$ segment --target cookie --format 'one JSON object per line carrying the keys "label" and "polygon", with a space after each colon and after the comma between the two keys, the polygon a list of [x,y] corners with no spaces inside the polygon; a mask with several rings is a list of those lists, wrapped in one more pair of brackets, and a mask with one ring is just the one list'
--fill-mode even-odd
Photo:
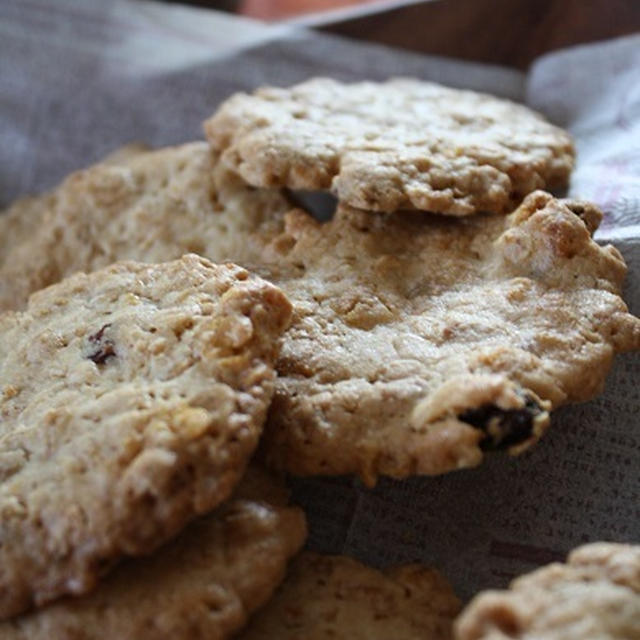
{"label": "cookie", "polygon": [[[45,212],[54,206],[55,198],[54,193],[38,197],[27,197],[20,199],[14,203],[6,210],[0,214],[0,265],[4,265],[11,261],[9,257],[14,249],[32,237],[41,224],[46,224],[44,218]],[[0,291],[4,290],[10,283],[4,284],[0,282]],[[3,305],[0,309],[5,309]]]}
{"label": "cookie", "polygon": [[[275,192],[251,189],[212,160],[204,144],[143,154],[135,163],[135,170],[119,169],[149,187],[146,176],[176,176],[175,198],[159,181],[157,207],[141,206],[153,196],[132,188],[132,200],[115,198],[113,207],[98,207],[89,176],[114,176],[112,169],[99,167],[77,174],[81,189],[71,177],[57,193],[68,203],[56,209],[61,221],[53,233],[46,227],[46,243],[26,243],[22,260],[9,261],[22,275],[0,280],[0,286],[30,290],[23,284],[42,272],[55,279],[61,270],[129,255],[138,259],[163,259],[189,245],[216,262],[230,256],[278,283],[296,303],[296,321],[286,336],[279,368],[280,377],[265,448],[272,465],[301,475],[358,473],[370,484],[380,475],[436,474],[481,463],[485,451],[500,447],[516,454],[535,442],[549,425],[548,408],[593,397],[600,390],[613,353],[638,347],[637,321],[627,314],[619,293],[626,266],[615,248],[599,248],[589,237],[601,218],[599,210],[586,202],[558,201],[540,192],[531,195],[513,216],[473,216],[458,220],[421,213],[386,215],[342,207],[334,220],[322,225],[300,211],[286,214],[288,203]],[[90,207],[68,205],[71,196],[95,203]],[[85,244],[102,248],[83,253]],[[174,166],[184,162],[184,177]],[[200,245],[189,244],[193,234]],[[49,266],[39,270],[38,260]]]}
{"label": "cookie", "polygon": [[504,213],[527,194],[539,188],[555,188],[567,185],[575,154],[569,135],[526,107],[488,95],[443,87],[436,84],[408,79],[394,79],[383,83],[363,82],[346,85],[330,79],[314,79],[287,89],[261,88],[250,95],[239,93],[227,100],[205,124],[206,136],[225,164],[241,175],[249,184],[262,187],[285,186],[295,189],[331,189],[341,202],[367,210],[388,211],[415,209],[460,216],[482,211]]}
{"label": "cookie", "polygon": [[241,483],[231,500],[212,513],[193,522],[175,539],[149,557],[130,559],[122,563],[90,594],[77,598],[67,598],[48,607],[0,624],[0,636],[5,640],[139,640],[150,639],[159,640],[228,638],[246,623],[249,613],[264,604],[284,575],[287,561],[302,545],[306,534],[304,514],[278,497],[279,489],[268,477],[262,475]]}
{"label": "cookie", "polygon": [[257,444],[273,389],[277,343],[290,318],[290,304],[278,289],[232,264],[217,266],[192,254],[177,261],[155,265],[124,262],[88,275],[80,273],[33,295],[26,312],[0,314],[0,617],[7,617],[67,594],[85,593],[123,555],[147,554],[174,535],[190,520],[227,498]]}
{"label": "cookie", "polygon": [[217,166],[205,142],[144,153],[139,147],[126,148],[105,162],[73,174],[49,195],[10,208],[8,216],[0,216],[0,238],[10,226],[20,225],[21,232],[14,232],[4,251],[0,248],[0,310],[23,308],[30,294],[77,271],[92,271],[121,260],[156,262],[176,259],[188,252],[209,256],[216,261],[241,261],[251,249],[252,237],[268,234],[268,229],[291,205],[277,192],[258,192]]}
{"label": "cookie", "polygon": [[279,376],[265,434],[264,449],[272,466],[300,475],[357,473],[370,485],[379,474],[400,477],[416,474],[437,474],[479,464],[486,452],[498,449],[517,454],[537,441],[549,424],[549,411],[569,402],[586,401],[600,392],[615,353],[640,348],[640,320],[629,314],[619,292],[627,267],[615,247],[598,245],[592,239],[583,218],[593,227],[601,214],[593,207],[535,192],[510,216],[487,215],[456,219],[420,214],[378,214],[341,207],[332,220],[322,225],[300,211],[287,214],[285,232],[270,244],[264,260],[272,266],[261,272],[283,289],[294,304],[294,320],[286,335],[277,367]]}
{"label": "cookie", "polygon": [[305,552],[293,561],[286,579],[273,598],[252,620],[246,630],[239,635],[239,640],[258,640],[276,638],[280,640],[312,640],[330,638],[345,638],[368,640],[449,640],[452,636],[452,623],[461,605],[446,580],[436,571],[417,565],[407,565],[383,572],[376,570],[345,556],[326,556]]}
{"label": "cookie", "polygon": [[507,591],[486,591],[477,595],[465,609],[456,623],[456,639],[461,640],[596,640],[632,640],[640,638],[640,546],[600,542],[582,546],[571,553],[566,564],[554,563],[516,579]]}
{"label": "cookie", "polygon": [[[47,213],[56,207],[56,191],[41,196],[25,197],[15,202],[6,210],[0,213],[0,266],[5,263],[9,254],[14,248],[33,236],[41,225],[51,225]],[[111,164],[116,165],[121,164],[150,149],[141,143],[132,143],[116,149],[101,160],[101,164]]]}

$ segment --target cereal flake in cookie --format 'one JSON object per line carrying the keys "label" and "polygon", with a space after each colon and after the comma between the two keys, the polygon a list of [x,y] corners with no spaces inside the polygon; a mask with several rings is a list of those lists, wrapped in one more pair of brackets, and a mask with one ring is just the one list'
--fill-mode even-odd
{"label": "cereal flake in cookie", "polygon": [[549,424],[549,410],[569,402],[586,401],[600,392],[615,353],[640,348],[640,320],[629,314],[619,292],[627,267],[614,246],[600,246],[593,241],[582,215],[592,227],[597,224],[599,211],[582,203],[560,201],[543,192],[535,192],[510,216],[487,215],[453,219],[425,214],[378,214],[341,207],[332,220],[322,225],[299,210],[286,215],[286,229],[265,255],[268,277],[284,290],[294,304],[294,319],[284,341],[278,364],[277,387],[263,441],[268,459],[275,466],[300,475],[357,473],[370,484],[381,474],[402,477],[414,474],[436,474],[479,464],[485,452],[500,449],[517,454],[537,441]]}
{"label": "cereal flake in cookie", "polygon": [[527,194],[539,188],[551,189],[567,185],[575,154],[569,135],[524,106],[484,94],[448,88],[436,84],[408,79],[395,79],[383,83],[365,82],[345,85],[330,79],[314,79],[287,89],[263,88],[251,94],[235,94],[204,124],[208,140],[216,151],[222,152],[222,161],[255,187],[285,186],[295,189],[331,189],[341,202],[367,210],[388,211],[415,209],[460,216],[482,211],[504,213]]}
{"label": "cereal flake in cookie", "polygon": [[640,637],[640,546],[600,542],[582,546],[571,553],[566,564],[554,563],[516,579],[507,591],[485,591],[476,596],[466,608],[456,622],[456,639],[462,640],[635,640]]}
{"label": "cereal flake in cookie", "polygon": [[177,261],[155,265],[124,262],[88,275],[80,273],[31,296],[27,311],[0,314],[0,604],[0,617],[7,617],[67,594],[85,593],[121,556],[147,554],[178,532],[194,516],[207,512],[230,495],[256,445],[273,390],[278,339],[290,320],[290,304],[278,289],[232,264],[217,266],[192,254]]}
{"label": "cereal flake in cookie", "polygon": [[251,469],[230,500],[210,514],[194,521],[173,540],[149,557],[125,560],[90,594],[76,598],[67,598],[42,609],[0,624],[0,636],[5,640],[155,640],[224,640],[245,625],[249,614],[265,603],[284,576],[287,561],[303,544],[306,532],[304,514],[298,509],[286,506],[286,499],[279,498],[280,488],[265,474],[256,475],[256,470]]}
{"label": "cereal flake in cookie", "polygon": [[249,254],[257,238],[268,235],[269,228],[291,207],[276,191],[259,191],[246,186],[239,178],[217,166],[206,143],[196,143],[147,152],[128,147],[113,154],[97,165],[72,174],[56,189],[44,197],[21,200],[0,217],[0,310],[23,308],[29,295],[77,271],[92,271],[122,260],[157,262],[176,259],[189,251],[206,256],[217,262],[228,260],[240,262]]}
{"label": "cereal flake in cookie", "polygon": [[292,562],[287,578],[267,605],[256,614],[245,631],[239,635],[238,640],[265,640],[273,638],[280,640],[319,640],[327,638],[349,638],[353,640],[448,640],[452,637],[452,623],[461,606],[446,580],[435,570],[416,565],[407,565],[382,572],[343,556],[324,556],[309,552],[305,552]]}

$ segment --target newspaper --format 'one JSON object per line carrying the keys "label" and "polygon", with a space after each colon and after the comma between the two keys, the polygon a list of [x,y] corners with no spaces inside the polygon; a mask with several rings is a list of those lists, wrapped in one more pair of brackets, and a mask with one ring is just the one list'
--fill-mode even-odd
{"label": "newspaper", "polygon": [[[67,0],[3,0],[0,7],[0,205],[18,196],[51,188],[72,170],[95,161],[113,148],[135,139],[157,147],[202,137],[201,122],[232,92],[265,84],[287,85],[318,74],[348,80],[406,75],[489,92],[525,102],[572,131],[578,147],[578,161],[570,189],[571,194],[592,199],[604,208],[605,220],[596,237],[603,242],[614,242],[630,265],[625,294],[632,311],[640,314],[640,35],[561,51],[539,58],[527,74],[504,68],[412,54],[287,27],[274,27],[217,13],[144,2]],[[618,358],[601,397],[589,403],[562,409],[553,414],[553,427],[538,445],[518,459],[496,454],[480,467],[443,476],[381,481],[372,491],[353,478],[313,478],[293,480],[294,498],[307,510],[310,523],[309,547],[320,551],[349,554],[377,566],[418,560],[442,569],[464,600],[481,588],[504,586],[513,576],[564,556],[570,548],[590,540],[640,541],[640,358],[632,355]]]}

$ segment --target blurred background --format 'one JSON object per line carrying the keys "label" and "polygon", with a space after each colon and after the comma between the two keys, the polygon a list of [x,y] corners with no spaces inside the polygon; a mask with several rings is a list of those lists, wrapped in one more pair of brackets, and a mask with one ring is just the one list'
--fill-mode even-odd
{"label": "blurred background", "polygon": [[386,0],[187,0],[185,3],[242,14],[251,17],[268,21],[293,18],[307,14],[339,9],[347,7],[353,7],[376,4],[393,4]]}
{"label": "blurred background", "polygon": [[336,34],[418,52],[497,64],[526,70],[533,60],[544,53],[572,45],[597,41],[640,32],[640,0],[501,0],[180,0],[180,4],[188,4],[235,13],[270,22],[292,22]]}

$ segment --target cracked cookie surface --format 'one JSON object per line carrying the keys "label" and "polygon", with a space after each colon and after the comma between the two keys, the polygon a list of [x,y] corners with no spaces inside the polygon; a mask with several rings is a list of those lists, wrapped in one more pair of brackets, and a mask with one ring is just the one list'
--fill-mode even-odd
{"label": "cracked cookie surface", "polygon": [[79,638],[83,640],[172,640],[183,638],[207,640],[228,638],[245,625],[251,612],[265,603],[284,575],[287,561],[303,544],[306,532],[304,515],[300,509],[286,506],[286,493],[265,474],[250,468],[231,498],[212,513],[191,523],[173,540],[149,557],[125,560],[90,594],[57,602],[43,609],[0,623],[0,636],[5,640],[68,640]]}
{"label": "cracked cookie surface", "polygon": [[480,593],[469,604],[456,622],[456,640],[592,640],[630,640],[640,637],[640,546],[600,542],[583,546],[573,551],[565,564],[554,563],[516,579],[507,591],[488,591]]}
{"label": "cracked cookie surface", "polygon": [[262,187],[285,186],[295,189],[331,189],[341,202],[367,210],[390,211],[412,208],[462,217],[480,211],[506,213],[527,194],[539,188],[553,189],[567,185],[575,154],[569,135],[526,107],[485,94],[447,88],[436,84],[408,79],[394,79],[382,83],[366,82],[346,84],[320,77],[286,89],[266,87],[249,94],[237,94],[228,99],[205,124],[206,135],[213,148],[222,154],[222,162],[242,176],[249,184]]}
{"label": "cracked cookie surface", "polygon": [[424,214],[377,214],[341,207],[331,221],[322,225],[300,210],[286,215],[286,231],[269,245],[262,273],[283,289],[294,303],[294,320],[285,337],[277,367],[279,375],[263,443],[270,464],[300,475],[357,473],[369,484],[380,474],[402,477],[414,474],[436,474],[479,464],[486,450],[503,449],[516,454],[536,442],[548,426],[550,410],[568,402],[586,401],[600,392],[615,353],[640,348],[640,320],[629,314],[619,292],[627,268],[619,252],[612,246],[600,246],[592,240],[587,225],[597,226],[599,211],[580,202],[560,201],[543,192],[535,192],[511,216],[477,216],[456,220]]}
{"label": "cracked cookie surface", "polygon": [[287,577],[272,599],[251,621],[247,629],[239,635],[239,640],[259,640],[273,638],[284,640],[318,640],[330,637],[375,640],[394,638],[398,640],[449,640],[452,636],[452,623],[461,605],[446,580],[437,571],[415,564],[402,566],[382,572],[345,556],[326,556],[304,551],[291,565]]}
{"label": "cracked cookie surface", "polygon": [[109,156],[101,163],[72,174],[56,189],[43,196],[19,200],[0,217],[0,310],[23,308],[30,294],[77,271],[92,271],[122,260],[157,262],[176,259],[188,252],[209,256],[216,261],[240,261],[252,248],[252,238],[268,234],[268,230],[291,205],[276,191],[258,191],[245,185],[216,164],[206,143],[197,142],[146,153],[137,147],[126,147]]}
{"label": "cracked cookie surface", "polygon": [[177,261],[154,265],[125,262],[91,274],[79,273],[32,296],[27,311],[0,314],[0,573],[0,617],[6,617],[66,594],[86,593],[120,556],[146,554],[174,535],[194,516],[207,512],[230,494],[259,438],[274,385],[274,365],[280,336],[290,320],[291,306],[280,290],[232,264],[217,266],[192,254]]}
{"label": "cracked cookie surface", "polygon": [[[193,218],[197,237],[210,239],[197,247],[214,262],[231,256],[279,284],[296,304],[295,323],[287,333],[278,367],[280,375],[265,448],[273,465],[300,475],[358,473],[369,483],[379,475],[435,474],[478,464],[487,450],[502,448],[516,454],[537,440],[548,425],[548,408],[591,398],[600,390],[614,353],[639,347],[638,326],[618,296],[626,266],[613,247],[600,247],[589,238],[602,217],[597,208],[585,202],[559,201],[542,192],[532,194],[514,214],[454,219],[417,212],[386,215],[342,207],[333,221],[321,225],[299,210],[286,214],[288,204],[280,195],[253,190],[214,162],[203,143],[141,155],[133,169],[118,169],[118,175],[137,176],[142,185],[176,174],[175,165],[184,163],[187,179],[176,177],[176,191],[160,191],[156,209],[143,206],[149,196],[139,189],[110,206],[90,209],[67,205],[56,209],[65,229],[58,254],[52,232],[46,232],[48,250],[34,253],[66,268],[121,257],[168,259],[183,247]],[[80,187],[70,178],[57,193],[95,203],[91,176],[112,176],[112,169],[100,167],[79,173]],[[20,267],[25,274],[34,273],[29,243]],[[78,238],[90,238],[89,245],[102,247],[82,254]],[[150,246],[132,242],[144,234],[154,239]],[[131,242],[117,230],[131,227]]]}

